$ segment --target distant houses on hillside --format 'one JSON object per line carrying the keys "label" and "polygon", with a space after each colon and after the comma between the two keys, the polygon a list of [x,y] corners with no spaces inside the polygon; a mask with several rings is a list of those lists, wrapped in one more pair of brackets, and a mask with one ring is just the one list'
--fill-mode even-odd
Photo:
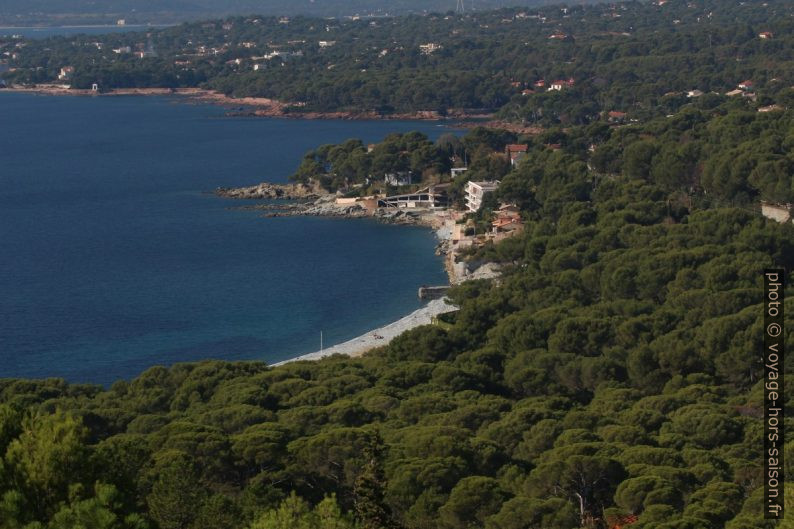
{"label": "distant houses on hillside", "polygon": [[561,91],[568,88],[572,88],[575,84],[575,80],[572,78],[565,80],[556,80],[551,83],[547,91]]}
{"label": "distant houses on hillside", "polygon": [[443,48],[441,44],[436,43],[432,43],[420,44],[419,47],[420,53],[425,55],[429,55]]}

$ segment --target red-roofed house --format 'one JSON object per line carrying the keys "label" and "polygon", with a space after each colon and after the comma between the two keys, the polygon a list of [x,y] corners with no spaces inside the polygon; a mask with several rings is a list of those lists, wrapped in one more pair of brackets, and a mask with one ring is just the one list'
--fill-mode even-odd
{"label": "red-roofed house", "polygon": [[754,82],[750,80],[746,80],[738,84],[738,88],[744,90],[752,90],[754,86]]}
{"label": "red-roofed house", "polygon": [[495,233],[501,231],[507,231],[515,228],[519,223],[516,219],[508,217],[500,217],[493,221],[492,222],[492,228]]}
{"label": "red-roofed house", "polygon": [[616,123],[623,122],[626,118],[627,114],[625,112],[617,111],[609,111],[607,115],[609,122]]}
{"label": "red-roofed house", "polygon": [[764,32],[759,33],[759,38],[764,39],[769,39],[773,38],[773,33],[766,31]]}
{"label": "red-roofed house", "polygon": [[510,144],[505,147],[505,153],[510,160],[511,166],[515,166],[525,156],[528,149],[528,145],[518,144]]}
{"label": "red-roofed house", "polygon": [[523,223],[521,219],[519,208],[513,204],[502,204],[496,212],[496,216],[492,222],[492,230],[494,234],[511,234],[519,232],[523,227]]}
{"label": "red-roofed house", "polygon": [[566,88],[570,88],[574,86],[575,82],[573,78],[570,78],[566,80],[555,80],[550,84],[549,91],[555,90],[560,91]]}

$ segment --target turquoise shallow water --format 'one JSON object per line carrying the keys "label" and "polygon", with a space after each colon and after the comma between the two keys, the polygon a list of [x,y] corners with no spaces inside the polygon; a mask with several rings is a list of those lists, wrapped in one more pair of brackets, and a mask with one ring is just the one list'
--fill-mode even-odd
{"label": "turquoise shallow water", "polygon": [[429,230],[379,224],[374,221],[312,218],[262,218],[257,212],[228,209],[241,204],[206,193],[218,186],[248,185],[264,180],[284,182],[306,149],[356,136],[373,143],[393,131],[421,130],[434,137],[448,130],[431,122],[326,121],[226,118],[217,106],[185,104],[161,97],[48,97],[0,92],[0,377],[64,377],[72,381],[104,383],[133,377],[151,365],[210,358],[277,361],[318,349],[321,329],[327,347],[418,309],[417,287],[446,281],[441,260],[432,254],[436,240]]}

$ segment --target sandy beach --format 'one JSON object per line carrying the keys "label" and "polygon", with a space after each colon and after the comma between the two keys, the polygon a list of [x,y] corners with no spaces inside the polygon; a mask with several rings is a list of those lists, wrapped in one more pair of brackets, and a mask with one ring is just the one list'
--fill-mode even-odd
{"label": "sandy beach", "polygon": [[353,357],[359,356],[372,349],[386,345],[397,336],[406,331],[422,325],[430,324],[433,316],[457,309],[457,307],[441,299],[431,301],[425,306],[390,324],[370,331],[358,337],[320,351],[302,355],[273,365],[280,365],[290,362],[305,360],[315,360],[336,354],[347,355]]}
{"label": "sandy beach", "polygon": [[[273,365],[281,365],[290,362],[305,360],[315,360],[337,354],[353,357],[360,356],[368,351],[388,344],[397,336],[408,330],[431,323],[432,318],[436,315],[458,309],[455,305],[451,304],[444,299],[437,299],[429,302],[423,307],[389,324],[369,331],[355,338],[322,350],[305,354]],[[432,229],[442,245],[450,242],[454,220],[445,213],[432,212],[401,219],[402,223],[424,226]],[[315,208],[320,208],[319,214],[329,216],[335,215],[335,209],[340,208],[326,198],[322,197],[313,203]],[[459,282],[463,279],[457,276],[451,263],[454,259],[454,254],[445,252],[445,266],[452,285]],[[342,216],[354,218],[360,215],[345,212]],[[302,215],[307,214],[304,210],[293,214]],[[368,212],[365,216],[372,216]]]}
{"label": "sandy beach", "polygon": [[[392,323],[369,331],[355,338],[320,351],[305,354],[274,364],[281,365],[290,362],[305,360],[314,360],[337,354],[353,357],[360,356],[370,350],[386,345],[397,336],[406,331],[422,325],[430,324],[433,316],[458,309],[458,307],[449,303],[445,298],[431,301],[423,307]],[[439,240],[450,285],[454,285],[472,279],[494,279],[500,275],[500,268],[491,262],[470,271],[464,263],[456,263],[456,249],[451,245],[452,231],[456,218],[446,213],[432,212],[401,219],[401,223],[425,226],[432,229]],[[335,211],[340,208],[325,196],[310,203],[309,210],[293,211],[290,215],[318,214],[328,216],[337,215],[354,218],[362,216],[372,217],[371,213],[361,214]]]}

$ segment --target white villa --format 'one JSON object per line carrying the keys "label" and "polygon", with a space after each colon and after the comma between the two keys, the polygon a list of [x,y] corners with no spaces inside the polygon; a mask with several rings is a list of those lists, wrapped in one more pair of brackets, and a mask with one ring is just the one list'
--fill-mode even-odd
{"label": "white villa", "polygon": [[467,207],[470,212],[475,212],[479,210],[482,205],[482,203],[485,194],[495,191],[498,187],[501,181],[494,181],[468,182],[465,189],[466,193],[466,197],[465,199]]}

